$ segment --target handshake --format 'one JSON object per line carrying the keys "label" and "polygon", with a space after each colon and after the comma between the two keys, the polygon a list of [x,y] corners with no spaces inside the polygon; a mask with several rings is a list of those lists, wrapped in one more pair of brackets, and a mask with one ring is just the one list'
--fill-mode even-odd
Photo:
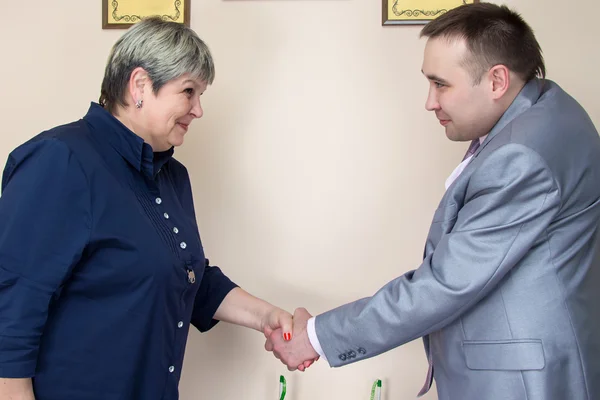
{"label": "handshake", "polygon": [[287,366],[289,371],[299,370],[303,371],[319,359],[319,355],[313,347],[308,336],[307,323],[312,316],[305,308],[297,308],[294,313],[293,318],[288,312],[280,313],[266,324],[263,330],[266,338],[265,347],[267,351],[273,352],[274,356]]}

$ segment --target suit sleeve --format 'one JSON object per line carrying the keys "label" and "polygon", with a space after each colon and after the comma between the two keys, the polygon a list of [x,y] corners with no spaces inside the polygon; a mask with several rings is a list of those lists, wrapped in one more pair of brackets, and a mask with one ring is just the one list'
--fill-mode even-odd
{"label": "suit sleeve", "polygon": [[[331,365],[339,366],[374,356],[442,328],[453,321],[493,290],[506,274],[519,262],[542,235],[560,208],[560,194],[551,172],[544,160],[532,150],[519,144],[508,144],[491,153],[470,177],[465,202],[459,209],[453,228],[441,237],[435,249],[418,268],[388,283],[373,296],[347,304],[316,317],[315,324],[319,341]],[[340,355],[354,349],[355,357],[341,361]]]}
{"label": "suit sleeve", "polygon": [[89,189],[86,178],[80,165],[66,145],[57,140],[48,139],[30,142],[16,149],[10,156],[3,174],[2,194],[0,203],[0,378],[23,378],[34,376],[40,340],[47,319],[49,303],[68,278],[73,268],[79,260],[89,238],[91,221]]}

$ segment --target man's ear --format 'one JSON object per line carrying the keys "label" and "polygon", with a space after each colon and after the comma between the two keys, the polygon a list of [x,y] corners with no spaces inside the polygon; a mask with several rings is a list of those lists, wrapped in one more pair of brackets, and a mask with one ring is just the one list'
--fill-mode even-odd
{"label": "man's ear", "polygon": [[128,87],[129,94],[128,98],[131,102],[131,104],[135,104],[141,101],[143,102],[144,97],[144,93],[148,91],[148,85],[150,84],[150,80],[147,72],[141,67],[136,67],[132,72],[130,76]]}
{"label": "man's ear", "polygon": [[505,65],[499,64],[492,67],[488,72],[488,76],[492,98],[492,99],[497,100],[503,97],[505,93],[509,90],[511,83],[511,77],[510,70]]}

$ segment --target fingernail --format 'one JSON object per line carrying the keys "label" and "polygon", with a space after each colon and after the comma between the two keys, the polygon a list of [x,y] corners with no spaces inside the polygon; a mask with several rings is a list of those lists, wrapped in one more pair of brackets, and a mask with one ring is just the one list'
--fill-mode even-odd
{"label": "fingernail", "polygon": [[284,340],[289,341],[291,340],[291,333],[284,333]]}

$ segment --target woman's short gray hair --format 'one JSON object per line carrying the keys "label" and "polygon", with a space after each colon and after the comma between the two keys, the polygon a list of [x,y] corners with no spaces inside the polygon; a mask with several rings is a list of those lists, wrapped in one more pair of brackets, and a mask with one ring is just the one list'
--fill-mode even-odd
{"label": "woman's short gray hair", "polygon": [[141,67],[148,73],[153,85],[153,92],[156,94],[164,84],[185,74],[189,74],[195,79],[201,79],[209,84],[213,82],[215,73],[213,59],[207,46],[197,35],[193,30],[182,24],[163,20],[159,17],[149,17],[134,25],[114,44],[108,59],[102,84],[99,104],[113,114],[117,105],[128,107],[125,98],[126,89],[132,72],[136,67]]}

